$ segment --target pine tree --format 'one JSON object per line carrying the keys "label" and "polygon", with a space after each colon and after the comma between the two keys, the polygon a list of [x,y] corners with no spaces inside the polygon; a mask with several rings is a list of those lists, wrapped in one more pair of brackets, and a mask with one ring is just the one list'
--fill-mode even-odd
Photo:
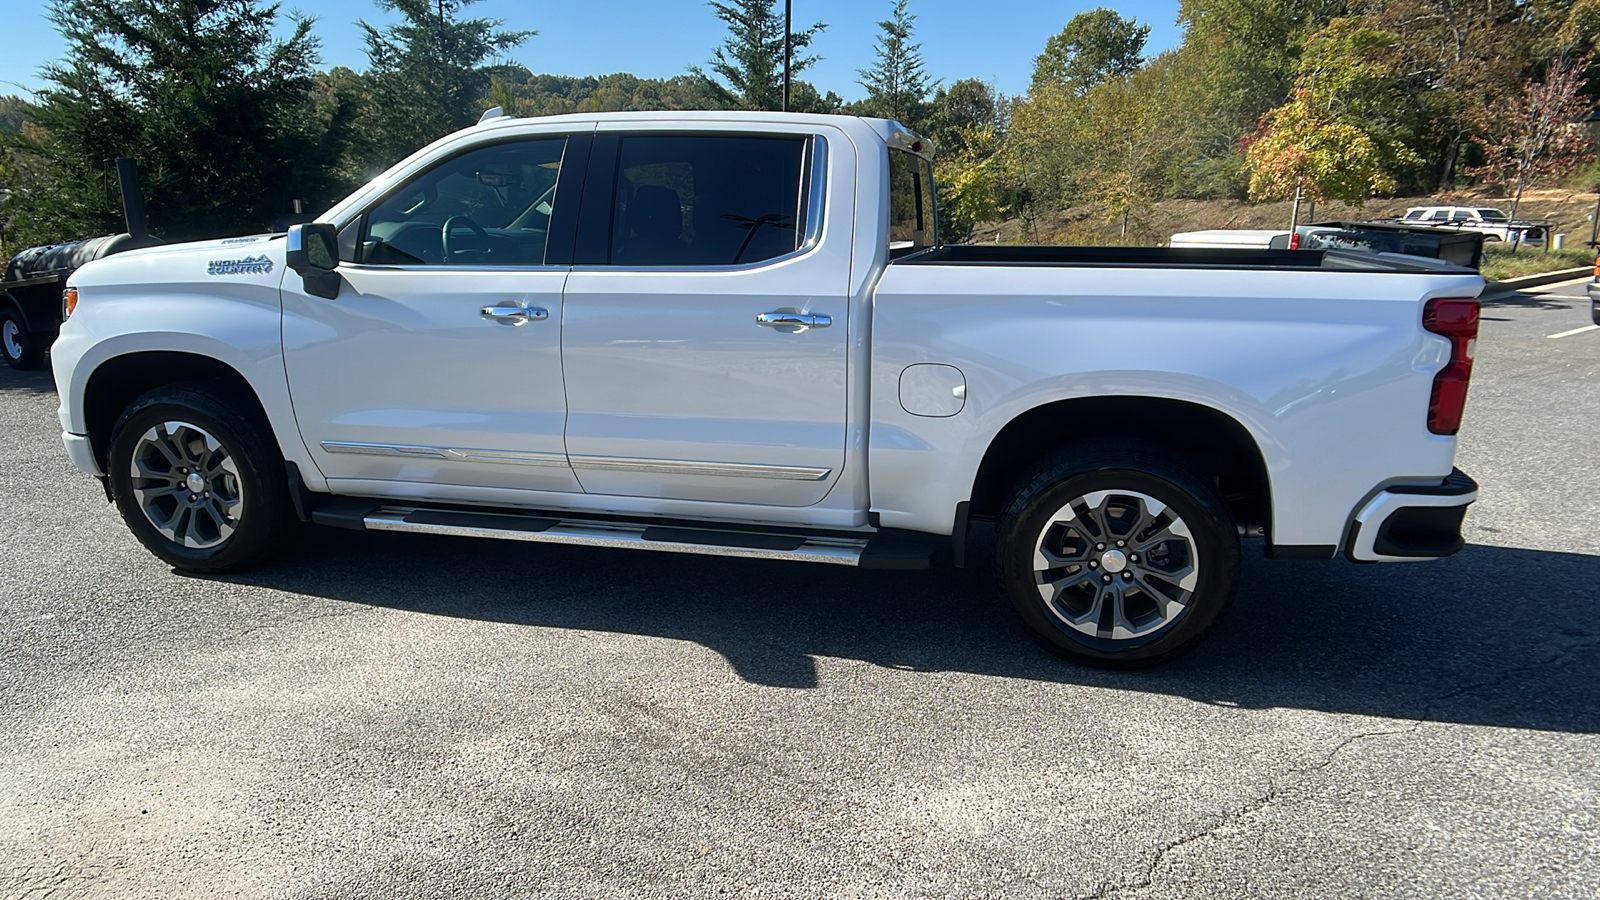
{"label": "pine tree", "polygon": [[916,16],[907,13],[909,0],[896,0],[891,17],[878,23],[882,32],[875,45],[876,62],[871,68],[858,70],[862,77],[859,83],[869,91],[864,107],[874,115],[895,120],[912,127],[917,127],[924,111],[926,98],[936,85],[927,77],[921,54],[921,44],[911,42]]}
{"label": "pine tree", "polygon": [[279,5],[250,0],[57,0],[49,15],[68,43],[63,61],[46,66],[41,74],[49,85],[39,92],[29,126],[15,139],[19,155],[36,170],[35,196],[22,198],[34,237],[45,239],[79,238],[121,229],[120,204],[104,163],[114,156],[127,156],[139,163],[152,227],[169,240],[234,233],[262,227],[274,216],[289,211],[289,198],[306,197],[320,186],[321,171],[303,159],[308,152],[296,115],[306,98],[317,47],[309,19],[296,19],[288,38],[273,38]]}
{"label": "pine tree", "polygon": [[[708,3],[727,26],[729,34],[722,46],[716,49],[709,65],[712,72],[724,81],[720,81],[696,67],[691,68],[715,104],[723,107],[757,110],[777,110],[782,108],[782,84],[784,53],[784,22],[782,14],[776,8],[776,0],[734,0],[728,3],[713,1]],[[793,54],[790,70],[792,78],[812,65],[821,57],[803,55],[802,51],[828,26],[818,21],[812,27],[792,32],[791,43]],[[792,102],[800,93],[797,82],[791,91]],[[797,103],[791,103],[797,109],[803,108]],[[827,103],[827,97],[817,102]]]}
{"label": "pine tree", "polygon": [[481,114],[492,81],[485,62],[524,43],[536,31],[501,31],[502,20],[482,18],[459,19],[460,11],[479,0],[375,0],[381,9],[400,12],[405,20],[381,31],[362,21],[370,67],[368,73],[377,115],[378,136],[373,145],[382,163],[394,161],[451,132],[475,123]]}

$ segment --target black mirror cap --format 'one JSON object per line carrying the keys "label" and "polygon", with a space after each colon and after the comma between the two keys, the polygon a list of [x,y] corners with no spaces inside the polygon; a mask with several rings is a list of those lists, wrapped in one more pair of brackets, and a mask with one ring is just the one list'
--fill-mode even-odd
{"label": "black mirror cap", "polygon": [[337,235],[334,225],[326,223],[293,224],[287,232],[285,266],[301,275],[307,293],[334,300],[338,294],[341,280],[336,270],[338,264]]}

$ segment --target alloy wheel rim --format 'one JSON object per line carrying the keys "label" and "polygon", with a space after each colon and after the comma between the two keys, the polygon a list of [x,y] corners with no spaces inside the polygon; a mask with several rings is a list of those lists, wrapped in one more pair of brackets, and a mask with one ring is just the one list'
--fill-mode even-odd
{"label": "alloy wheel rim", "polygon": [[135,445],[130,463],[131,484],[136,501],[150,524],[167,539],[190,549],[210,549],[225,543],[236,529],[244,509],[244,494],[236,463],[225,447],[211,434],[194,424],[169,420],[147,430]]}
{"label": "alloy wheel rim", "polygon": [[1190,608],[1200,571],[1199,549],[1187,524],[1171,507],[1156,498],[1135,491],[1105,490],[1080,495],[1058,509],[1042,527],[1033,555],[1034,580],[1047,609],[1061,624],[1090,638],[1128,640],[1148,637],[1171,626]]}
{"label": "alloy wheel rim", "polygon": [[0,333],[3,337],[4,349],[8,356],[14,359],[19,359],[22,354],[22,348],[19,339],[20,329],[14,319],[6,319],[0,329]]}

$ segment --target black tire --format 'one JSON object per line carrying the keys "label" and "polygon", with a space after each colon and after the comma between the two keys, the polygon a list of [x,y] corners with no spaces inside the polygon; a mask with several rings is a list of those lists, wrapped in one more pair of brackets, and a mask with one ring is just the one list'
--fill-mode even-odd
{"label": "black tire", "polygon": [[[146,548],[176,569],[201,573],[237,572],[259,566],[279,554],[299,531],[282,457],[261,414],[231,395],[224,383],[192,382],[156,388],[134,401],[118,419],[111,436],[108,469],[115,501],[128,527]],[[133,470],[136,452],[145,463],[144,472],[165,465],[176,471],[136,479]],[[160,445],[180,448],[179,458],[191,452],[201,465],[181,467]],[[187,471],[197,473],[207,489],[184,497]],[[170,509],[174,535],[163,534],[154,518],[166,518]],[[182,423],[188,430],[178,429],[166,440],[167,423]],[[186,519],[180,508],[187,500],[190,507]],[[192,544],[175,538],[179,529]],[[218,445],[207,450],[206,436]]]}
{"label": "black tire", "polygon": [[[1019,615],[1049,650],[1077,663],[1106,668],[1139,668],[1161,664],[1191,649],[1216,624],[1237,593],[1241,551],[1236,526],[1211,480],[1155,449],[1141,446],[1086,445],[1049,458],[1020,480],[996,525],[995,572]],[[1151,500],[1165,508],[1141,529],[1141,515],[1155,507]],[[1148,550],[1142,558],[1134,549],[1140,545]],[[1075,514],[1061,521],[1067,507]],[[1053,548],[1047,559],[1041,546]]]}
{"label": "black tire", "polygon": [[46,350],[45,342],[37,335],[28,331],[24,320],[15,307],[0,309],[0,353],[14,370],[33,370],[40,367]]}

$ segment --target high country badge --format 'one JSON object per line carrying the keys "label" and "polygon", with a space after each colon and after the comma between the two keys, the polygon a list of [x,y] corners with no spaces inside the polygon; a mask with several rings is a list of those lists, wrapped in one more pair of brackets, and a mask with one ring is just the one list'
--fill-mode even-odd
{"label": "high country badge", "polygon": [[267,274],[273,270],[273,263],[267,256],[263,255],[245,257],[240,259],[222,260],[213,260],[208,263],[207,274],[216,275]]}

